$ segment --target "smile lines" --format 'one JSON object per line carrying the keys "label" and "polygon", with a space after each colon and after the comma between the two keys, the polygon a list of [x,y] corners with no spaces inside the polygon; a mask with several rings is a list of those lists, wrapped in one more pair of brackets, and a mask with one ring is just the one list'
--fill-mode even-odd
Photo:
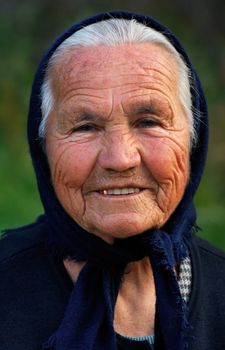
{"label": "smile lines", "polygon": [[101,194],[106,195],[126,195],[131,194],[138,193],[140,192],[140,188],[114,188],[116,189],[112,189],[104,190],[100,191]]}

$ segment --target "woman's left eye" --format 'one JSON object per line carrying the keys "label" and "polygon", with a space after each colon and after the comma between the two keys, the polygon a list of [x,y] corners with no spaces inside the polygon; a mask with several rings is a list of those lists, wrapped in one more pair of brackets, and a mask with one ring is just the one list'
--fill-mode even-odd
{"label": "woman's left eye", "polygon": [[140,119],[142,120],[138,120],[136,124],[139,128],[151,128],[159,125],[159,121],[152,119]]}

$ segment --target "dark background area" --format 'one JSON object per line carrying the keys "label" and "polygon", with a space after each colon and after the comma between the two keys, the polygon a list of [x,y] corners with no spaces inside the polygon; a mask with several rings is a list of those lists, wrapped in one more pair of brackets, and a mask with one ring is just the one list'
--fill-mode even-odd
{"label": "dark background area", "polygon": [[20,0],[0,0],[0,158],[0,229],[26,224],[32,221],[42,212],[42,208],[37,191],[26,140],[26,122],[30,90],[35,69],[44,51],[54,38],[74,22],[85,17],[99,12],[120,9],[138,12],[153,16],[174,31],[187,50],[199,74],[208,101],[210,121],[210,142],[208,162],[204,177],[196,199],[196,203],[198,211],[198,223],[202,228],[201,236],[205,237],[218,246],[225,249],[225,34],[225,0],[194,1],[176,0],[172,2],[161,0],[126,0],[122,1],[112,0],[108,2],[100,0],[53,0]]}

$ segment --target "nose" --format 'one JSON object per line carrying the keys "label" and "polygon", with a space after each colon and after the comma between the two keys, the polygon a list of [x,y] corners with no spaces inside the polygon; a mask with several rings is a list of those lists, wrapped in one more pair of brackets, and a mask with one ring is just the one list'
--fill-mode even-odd
{"label": "nose", "polygon": [[134,135],[127,131],[115,131],[105,136],[104,143],[99,155],[99,164],[103,169],[112,171],[123,172],[135,168],[139,166],[141,162],[141,157],[138,146],[138,143]]}

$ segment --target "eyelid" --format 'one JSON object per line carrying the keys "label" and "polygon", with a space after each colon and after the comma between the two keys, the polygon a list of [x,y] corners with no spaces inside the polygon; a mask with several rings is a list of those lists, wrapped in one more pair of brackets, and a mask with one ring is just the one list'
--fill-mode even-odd
{"label": "eyelid", "polygon": [[[89,132],[100,129],[98,125],[93,123],[94,122],[85,122],[87,123],[83,123],[75,126],[71,129],[71,132],[86,132],[84,131],[88,132],[89,131]],[[84,129],[86,128],[90,128],[90,130],[86,130]]]}
{"label": "eyelid", "polygon": [[158,117],[153,115],[149,115],[147,116],[143,116],[139,118],[135,121],[135,124],[139,124],[143,122],[148,122],[157,124],[161,124],[162,122],[162,120]]}

